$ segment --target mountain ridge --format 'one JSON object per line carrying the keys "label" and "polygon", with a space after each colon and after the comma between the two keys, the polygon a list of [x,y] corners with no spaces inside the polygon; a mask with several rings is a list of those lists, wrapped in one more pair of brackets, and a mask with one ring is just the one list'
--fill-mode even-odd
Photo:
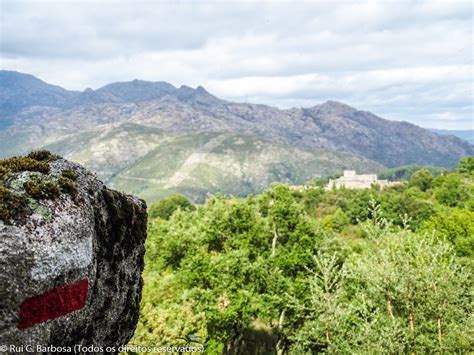
{"label": "mountain ridge", "polygon": [[429,130],[440,135],[452,135],[457,137],[471,144],[474,144],[474,129],[460,130],[436,129],[432,128],[426,128]]}
{"label": "mountain ridge", "polygon": [[[311,174],[330,174],[346,167],[357,169],[357,162],[374,170],[412,164],[451,167],[463,156],[474,154],[472,145],[454,136],[442,136],[407,122],[390,121],[367,111],[359,110],[343,103],[331,100],[308,108],[281,109],[267,105],[226,101],[214,96],[201,86],[194,88],[184,85],[177,87],[165,82],[149,82],[141,80],[112,83],[98,89],[70,92],[39,80],[30,87],[25,83],[35,77],[16,74],[22,85],[16,85],[10,81],[2,84],[0,96],[0,157],[24,153],[32,149],[50,147],[70,159],[77,155],[79,162],[96,171],[104,170],[108,163],[100,159],[101,155],[112,156],[116,151],[123,161],[120,168],[126,170],[128,165],[143,158],[162,139],[177,143],[167,148],[172,156],[174,150],[180,150],[179,141],[189,147],[183,154],[190,156],[203,147],[191,143],[203,139],[202,135],[210,134],[249,137],[248,142],[258,141],[268,150],[252,158],[266,166],[260,177],[267,182],[282,178],[281,173],[271,173],[272,168],[262,157],[271,151],[293,161],[292,167],[300,172],[287,181],[299,182],[307,175],[290,156],[314,156],[313,162],[326,162],[318,169],[316,163],[312,164]],[[217,156],[211,156],[225,166],[228,161],[239,161],[253,154],[231,144],[232,149],[224,150]],[[186,174],[210,169],[208,162],[197,159],[198,170],[183,169]],[[272,156],[271,161],[279,167],[274,171],[285,171],[285,160]],[[121,138],[104,136],[115,127],[120,127]],[[213,167],[220,175],[215,178],[223,183],[225,172]],[[256,174],[251,186],[260,187]],[[336,157],[335,153],[342,154],[347,164]],[[160,151],[159,156],[166,160],[166,151]],[[327,162],[327,157],[333,157],[337,162]],[[160,173],[154,170],[148,178],[157,180],[151,175]],[[68,145],[68,139],[75,142],[75,146]],[[229,163],[234,169],[241,165]],[[137,156],[129,160],[130,152]],[[229,142],[225,140],[219,146],[224,146]],[[259,171],[259,166],[253,166],[254,171]],[[121,174],[117,169],[110,174]],[[17,107],[13,115],[10,108]],[[47,95],[40,96],[43,89]],[[373,165],[361,163],[365,160]],[[188,137],[182,141],[178,137]],[[234,178],[234,185],[239,185]]]}

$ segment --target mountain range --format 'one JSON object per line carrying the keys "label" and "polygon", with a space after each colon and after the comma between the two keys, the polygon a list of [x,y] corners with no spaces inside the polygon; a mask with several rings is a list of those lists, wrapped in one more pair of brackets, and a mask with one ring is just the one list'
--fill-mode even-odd
{"label": "mountain range", "polygon": [[[470,144],[474,144],[474,131],[473,129],[465,130],[451,130],[441,129],[427,128],[431,131],[436,133],[440,135],[453,135],[462,139],[470,143]],[[474,118],[472,123],[470,124],[474,124]]]}
{"label": "mountain range", "polygon": [[474,148],[470,143],[451,135],[440,135],[407,122],[390,121],[339,102],[330,101],[307,108],[280,109],[260,104],[237,103],[219,99],[200,86],[195,89],[187,86],[176,87],[166,82],[133,81],[112,83],[96,90],[71,91],[46,83],[31,75],[8,71],[0,71],[0,157],[21,154],[33,149],[46,148],[78,162],[93,170],[109,185],[140,196],[150,201],[175,192],[184,194],[196,201],[202,200],[208,192],[243,194],[257,192],[275,180],[298,184],[318,175],[329,175],[348,168],[363,172],[378,172],[385,168],[411,164],[430,165],[451,167],[463,156],[474,154]]}

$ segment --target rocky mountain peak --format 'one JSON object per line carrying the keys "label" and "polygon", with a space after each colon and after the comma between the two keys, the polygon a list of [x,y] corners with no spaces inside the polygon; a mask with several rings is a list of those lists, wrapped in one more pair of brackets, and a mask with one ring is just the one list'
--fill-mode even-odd
{"label": "rocky mountain peak", "polygon": [[186,85],[182,85],[178,88],[178,92],[184,94],[191,94],[196,90],[191,87]]}
{"label": "rocky mountain peak", "polygon": [[201,104],[209,104],[213,103],[220,101],[218,98],[211,94],[203,87],[199,86],[195,89],[186,85],[182,85],[176,92],[177,98],[184,101],[188,101]]}
{"label": "rocky mountain peak", "polygon": [[196,89],[196,92],[200,93],[205,94],[211,95],[204,87],[199,85]]}
{"label": "rocky mountain peak", "polygon": [[14,116],[18,112],[24,108],[34,106],[63,107],[69,100],[78,94],[79,92],[69,91],[57,86],[49,84],[29,74],[20,73],[15,71],[0,70],[0,127],[9,125],[9,118]]}
{"label": "rocky mountain peak", "polygon": [[112,95],[116,98],[124,102],[129,101],[137,102],[142,101],[147,101],[159,98],[167,94],[175,92],[176,88],[172,85],[166,82],[161,81],[159,82],[152,82],[135,79],[135,80],[127,82],[118,82],[107,85],[98,89],[96,93]]}
{"label": "rocky mountain peak", "polygon": [[24,83],[28,83],[29,85],[32,83],[38,83],[38,84],[42,83],[46,84],[39,79],[33,76],[33,75],[21,73],[14,71],[0,70],[0,86],[5,87],[20,86]]}
{"label": "rocky mountain peak", "polygon": [[319,110],[321,113],[342,114],[350,113],[358,110],[346,104],[336,101],[330,100],[320,105]]}

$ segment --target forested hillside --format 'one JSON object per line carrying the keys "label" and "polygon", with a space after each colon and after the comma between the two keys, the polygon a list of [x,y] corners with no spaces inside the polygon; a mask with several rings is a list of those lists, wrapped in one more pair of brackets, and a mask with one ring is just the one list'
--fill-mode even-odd
{"label": "forested hillside", "polygon": [[283,184],[276,184],[259,195],[240,198],[213,195],[203,206],[194,206],[181,197],[174,197],[151,206],[144,278],[145,284],[140,321],[132,344],[203,344],[207,353],[249,354],[380,353],[465,353],[474,348],[474,319],[472,311],[472,268],[474,264],[474,157],[462,159],[455,169],[433,176],[429,170],[418,170],[402,185],[380,190],[377,186],[364,190],[323,190],[316,181],[304,190],[296,191]]}

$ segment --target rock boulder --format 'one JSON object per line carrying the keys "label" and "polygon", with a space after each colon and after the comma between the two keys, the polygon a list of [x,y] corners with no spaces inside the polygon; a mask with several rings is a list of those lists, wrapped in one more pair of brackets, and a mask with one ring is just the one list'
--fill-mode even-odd
{"label": "rock boulder", "polygon": [[0,161],[0,345],[30,346],[34,351],[41,350],[38,346],[54,346],[71,347],[94,345],[97,352],[126,344],[133,334],[138,318],[141,295],[144,246],[146,235],[146,205],[142,200],[109,189],[93,175],[81,167],[44,151],[31,153],[28,157],[16,157]]}

